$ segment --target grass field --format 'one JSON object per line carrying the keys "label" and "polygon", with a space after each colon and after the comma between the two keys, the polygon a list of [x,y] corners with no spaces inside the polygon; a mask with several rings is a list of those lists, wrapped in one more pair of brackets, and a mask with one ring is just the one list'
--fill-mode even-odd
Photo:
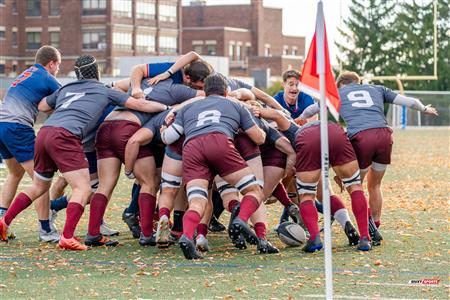
{"label": "grass field", "polygon": [[[281,254],[266,256],[256,254],[254,248],[243,251],[235,250],[229,243],[225,234],[209,235],[214,250],[203,261],[193,262],[184,259],[178,247],[163,251],[156,248],[142,248],[134,241],[119,217],[128,201],[131,182],[122,177],[116,190],[107,213],[107,221],[123,232],[119,237],[122,246],[112,249],[101,248],[81,253],[61,251],[54,245],[37,243],[35,212],[30,209],[14,222],[13,228],[18,238],[8,244],[0,243],[0,298],[128,298],[174,298],[217,299],[242,298],[265,299],[300,299],[323,298],[325,294],[323,252],[312,254],[302,253],[299,248],[285,248],[271,231],[269,237],[281,250]],[[348,246],[344,234],[336,223],[333,227],[333,246],[334,290],[335,297],[345,299],[402,298],[449,299],[449,233],[448,229],[449,171],[449,128],[443,129],[417,129],[395,132],[393,164],[388,170],[384,186],[385,203],[381,228],[386,242],[368,253],[361,253]],[[269,229],[275,225],[281,208],[279,204],[269,205],[270,217]],[[411,285],[408,281],[436,278],[441,281],[436,285]],[[85,235],[88,208],[78,230],[79,235]],[[65,213],[61,213],[57,223],[62,227]],[[0,183],[6,177],[5,171],[0,169]],[[222,221],[227,222],[228,214],[222,216]],[[343,195],[349,207],[349,196]]]}

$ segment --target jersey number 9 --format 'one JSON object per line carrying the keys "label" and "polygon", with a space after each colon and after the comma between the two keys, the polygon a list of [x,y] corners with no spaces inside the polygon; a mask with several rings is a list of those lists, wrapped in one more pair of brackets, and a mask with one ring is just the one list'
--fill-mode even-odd
{"label": "jersey number 9", "polygon": [[353,102],[351,106],[361,108],[366,108],[371,107],[374,103],[369,92],[362,90],[358,91],[356,91],[350,92],[347,96],[348,100]]}

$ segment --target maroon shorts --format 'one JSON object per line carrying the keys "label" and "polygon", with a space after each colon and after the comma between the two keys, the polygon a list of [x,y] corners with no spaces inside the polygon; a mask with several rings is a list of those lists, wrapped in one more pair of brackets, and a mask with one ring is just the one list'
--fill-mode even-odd
{"label": "maroon shorts", "polygon": [[[119,159],[124,164],[125,152],[126,145],[129,139],[136,131],[140,129],[140,125],[134,122],[125,120],[113,120],[109,121],[106,121],[101,124],[97,132],[96,141],[97,160],[114,157]],[[154,155],[149,147],[140,147],[137,159]]]}
{"label": "maroon shorts", "polygon": [[263,166],[271,166],[280,168],[284,169],[286,166],[286,154],[283,153],[277,149],[276,149],[274,145],[268,145],[264,144],[260,146],[261,156]]}
{"label": "maroon shorts", "polygon": [[62,173],[83,169],[87,169],[89,165],[87,160],[79,137],[65,129],[60,127],[42,127],[39,131],[35,142],[34,165],[35,172],[47,178],[51,178],[54,172],[58,170]]}
{"label": "maroon shorts", "polygon": [[242,157],[246,161],[250,160],[262,154],[259,148],[244,132],[240,131],[239,131],[234,140],[235,147]]}
{"label": "maroon shorts", "polygon": [[183,134],[178,140],[171,144],[166,147],[166,155],[175,160],[177,160],[181,161],[182,159],[183,145],[185,140],[185,136]]}
{"label": "maroon shorts", "polygon": [[183,181],[187,183],[192,180],[197,179],[204,179],[211,183],[215,175],[226,176],[247,167],[247,165],[236,149],[233,142],[229,137],[222,133],[214,132],[192,138],[183,148]]}
{"label": "maroon shorts", "polygon": [[[296,171],[299,172],[311,171],[321,169],[321,156],[320,133],[320,126],[316,125],[303,129],[297,136],[295,149],[297,154]],[[331,166],[338,166],[356,160],[356,156],[352,146],[348,138],[342,128],[338,125],[333,123],[328,123],[329,147],[329,161]]]}
{"label": "maroon shorts", "polygon": [[374,162],[382,164],[390,164],[391,160],[392,146],[393,146],[392,129],[388,127],[384,128],[376,128],[364,130],[358,133],[351,138],[351,144],[352,144],[357,157],[360,169],[366,169]]}

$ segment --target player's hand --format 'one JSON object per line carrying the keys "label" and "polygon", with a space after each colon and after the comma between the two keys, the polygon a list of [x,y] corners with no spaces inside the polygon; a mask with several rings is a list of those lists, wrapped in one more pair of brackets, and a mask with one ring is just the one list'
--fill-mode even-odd
{"label": "player's hand", "polygon": [[291,155],[288,155],[286,159],[286,166],[284,171],[283,178],[290,176],[295,174],[295,170],[296,156],[295,154]]}
{"label": "player's hand", "polygon": [[261,109],[259,107],[255,106],[251,106],[251,108],[250,108],[255,117],[259,118],[260,117]]}
{"label": "player's hand", "polygon": [[334,178],[333,178],[335,182],[339,187],[340,189],[340,193],[342,193],[345,189],[344,185],[342,181],[338,176],[334,176]]}
{"label": "player's hand", "polygon": [[426,114],[437,116],[438,116],[438,112],[437,112],[436,108],[432,107],[431,104],[425,106],[425,110],[423,112]]}
{"label": "player's hand", "polygon": [[167,129],[167,126],[166,125],[162,125],[160,128],[160,133],[162,134],[163,131]]}
{"label": "player's hand", "polygon": [[169,112],[165,118],[164,123],[165,121],[166,126],[170,126],[173,122],[175,117],[175,114],[173,110]]}
{"label": "player's hand", "polygon": [[148,84],[153,85],[157,84],[160,80],[161,81],[168,79],[170,76],[169,72],[166,71],[166,72],[160,74],[148,80],[147,81]]}
{"label": "player's hand", "polygon": [[145,96],[141,88],[137,88],[132,90],[132,97],[137,98],[135,99],[145,98]]}
{"label": "player's hand", "polygon": [[307,120],[305,119],[303,119],[299,117],[300,118],[296,118],[295,121],[295,123],[300,126],[302,126],[307,123]]}
{"label": "player's hand", "polygon": [[125,176],[130,179],[134,179],[136,178],[133,172],[131,171],[125,171]]}

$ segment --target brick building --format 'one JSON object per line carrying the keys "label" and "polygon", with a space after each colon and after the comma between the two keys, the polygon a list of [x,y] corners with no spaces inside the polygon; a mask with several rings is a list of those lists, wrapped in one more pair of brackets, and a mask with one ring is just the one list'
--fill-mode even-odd
{"label": "brick building", "polygon": [[13,75],[34,62],[34,54],[39,47],[45,44],[53,45],[59,49],[63,57],[63,63],[61,67],[61,74],[66,74],[72,71],[74,60],[81,54],[93,54],[96,58],[104,74],[116,74],[117,57],[124,56],[157,55],[175,55],[180,53],[181,0],[25,0],[0,0],[0,76]]}
{"label": "brick building", "polygon": [[262,0],[252,0],[250,4],[240,5],[221,5],[207,6],[205,0],[191,1],[190,6],[183,6],[182,13],[182,25],[183,29],[182,40],[182,47],[184,52],[193,50],[201,54],[209,55],[226,56],[230,58],[230,74],[236,76],[250,76],[253,70],[270,68],[272,76],[280,76],[285,69],[292,68],[301,68],[305,52],[305,38],[298,36],[286,36],[282,34],[282,8],[263,7]]}

